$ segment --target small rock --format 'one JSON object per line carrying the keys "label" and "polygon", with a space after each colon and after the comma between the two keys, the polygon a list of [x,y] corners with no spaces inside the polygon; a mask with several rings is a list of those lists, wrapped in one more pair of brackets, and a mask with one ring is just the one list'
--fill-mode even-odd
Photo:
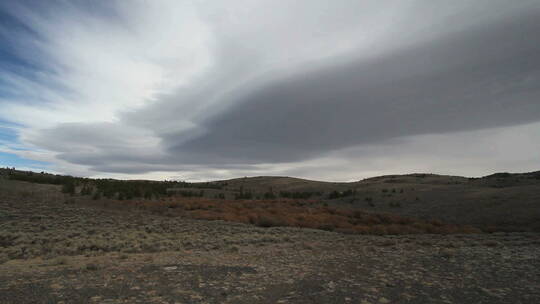
{"label": "small rock", "polygon": [[333,281],[331,281],[327,284],[328,288],[328,289],[333,290],[335,289],[336,285]]}
{"label": "small rock", "polygon": [[53,289],[62,289],[63,287],[62,285],[55,283],[53,284],[52,284],[49,286]]}
{"label": "small rock", "polygon": [[440,256],[441,256],[448,259],[452,258],[456,255],[456,251],[452,249],[448,248],[444,248],[439,251]]}

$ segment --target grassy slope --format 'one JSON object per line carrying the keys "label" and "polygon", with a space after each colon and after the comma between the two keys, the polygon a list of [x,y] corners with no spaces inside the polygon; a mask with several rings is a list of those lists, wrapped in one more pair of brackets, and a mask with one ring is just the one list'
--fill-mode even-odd
{"label": "grassy slope", "polygon": [[263,193],[268,191],[272,188],[273,192],[288,191],[294,192],[313,191],[311,192],[322,191],[345,190],[350,187],[350,183],[339,183],[316,181],[304,179],[289,177],[257,176],[259,177],[253,177],[239,178],[221,181],[218,182],[227,184],[226,189],[231,190],[238,190],[241,186],[245,189],[253,191],[255,193]]}
{"label": "grassy slope", "polygon": [[285,191],[321,191],[327,193],[334,190],[343,191],[350,189],[357,190],[355,195],[333,200],[324,200],[329,206],[353,208],[374,212],[384,212],[427,219],[440,219],[446,222],[460,224],[471,224],[484,227],[495,226],[499,229],[518,230],[540,230],[540,171],[522,174],[496,175],[473,179],[463,177],[426,174],[397,175],[376,177],[350,183],[337,183],[313,181],[287,177],[260,177],[244,178],[222,181],[228,184],[227,189],[233,190],[241,187],[260,194],[272,188],[274,192]]}
{"label": "grassy slope", "polygon": [[[256,195],[262,195],[271,189],[275,194],[281,191],[298,192],[323,192],[322,196],[313,198],[322,200],[320,204],[338,208],[357,209],[369,212],[381,212],[423,219],[439,219],[447,223],[460,224],[470,224],[484,229],[491,226],[497,227],[496,230],[531,230],[540,231],[540,171],[531,173],[513,174],[498,174],[476,179],[462,177],[427,174],[418,174],[383,176],[350,183],[338,183],[314,181],[288,177],[271,177],[267,176],[231,179],[216,182],[227,186],[220,190],[211,189],[205,190],[205,195],[212,198],[216,193],[225,192],[227,199],[232,199],[241,188]],[[354,195],[332,200],[327,198],[330,191],[343,191],[350,189],[356,190]]]}

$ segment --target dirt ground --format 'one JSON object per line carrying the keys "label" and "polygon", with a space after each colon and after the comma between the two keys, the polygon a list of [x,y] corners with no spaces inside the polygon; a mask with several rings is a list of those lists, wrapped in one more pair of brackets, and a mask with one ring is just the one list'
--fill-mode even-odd
{"label": "dirt ground", "polygon": [[150,215],[141,212],[123,213],[69,203],[50,186],[29,184],[28,189],[4,187],[0,199],[0,303],[394,303],[540,303],[540,233],[499,233],[495,234],[374,236],[350,235],[318,230],[291,228],[261,228],[248,225],[215,221],[211,222]]}

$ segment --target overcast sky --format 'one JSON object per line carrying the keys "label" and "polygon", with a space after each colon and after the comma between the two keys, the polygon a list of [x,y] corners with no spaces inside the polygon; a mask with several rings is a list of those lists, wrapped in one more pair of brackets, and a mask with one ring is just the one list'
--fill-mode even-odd
{"label": "overcast sky", "polygon": [[517,172],[540,170],[540,0],[372,0],[286,0],[182,1],[178,0],[126,1],[0,1],[0,165],[80,176],[159,179],[208,180],[261,175],[285,175],[321,180],[350,181],[383,174],[422,172],[471,176],[480,176],[502,171]]}

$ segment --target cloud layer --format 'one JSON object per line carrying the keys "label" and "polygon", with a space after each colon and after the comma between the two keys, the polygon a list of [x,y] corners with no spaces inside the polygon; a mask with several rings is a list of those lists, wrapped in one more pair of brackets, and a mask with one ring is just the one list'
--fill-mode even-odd
{"label": "cloud layer", "polygon": [[535,170],[540,158],[529,141],[539,133],[540,109],[540,2],[536,0],[510,1],[337,1],[236,1],[232,3],[209,1],[160,1],[51,2],[46,6],[26,2],[0,5],[4,22],[0,24],[0,37],[5,41],[0,50],[0,117],[17,130],[18,139],[2,142],[2,151],[51,164],[50,170],[79,175],[161,178],[172,177],[195,179],[225,178],[240,175],[290,175],[329,180],[352,180],[381,173],[416,171],[479,175],[499,170],[520,171]]}

